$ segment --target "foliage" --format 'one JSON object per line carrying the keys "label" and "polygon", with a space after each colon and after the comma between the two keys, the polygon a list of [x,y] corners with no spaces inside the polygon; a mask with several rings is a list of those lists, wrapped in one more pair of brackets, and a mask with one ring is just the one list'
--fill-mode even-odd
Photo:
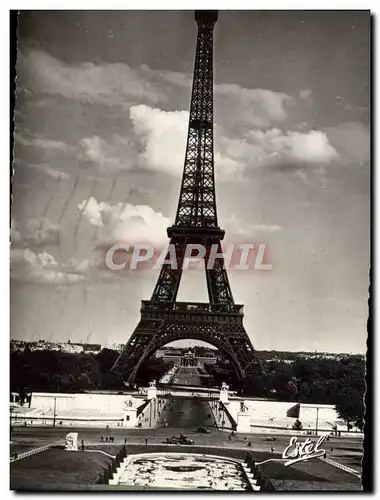
{"label": "foliage", "polygon": [[225,381],[233,388],[237,390],[242,388],[246,396],[273,398],[277,400],[337,405],[339,396],[341,400],[345,391],[354,391],[355,410],[349,410],[353,415],[352,422],[364,414],[362,410],[363,404],[362,400],[365,390],[365,364],[362,356],[339,356],[335,358],[317,357],[308,357],[304,354],[268,352],[266,360],[262,352],[258,352],[263,369],[263,374],[244,381],[243,386],[239,385],[231,365],[224,361],[220,361],[215,365],[205,365],[205,369],[218,383]]}
{"label": "foliage", "polygon": [[352,423],[357,423],[359,428],[364,426],[363,418],[364,416],[364,405],[362,397],[358,391],[350,387],[344,389],[338,394],[336,406],[336,410],[338,414],[347,424],[348,429],[352,427]]}
{"label": "foliage", "polygon": [[292,427],[295,430],[301,430],[303,429],[303,425],[301,421],[298,419],[297,418]]}
{"label": "foliage", "polygon": [[[309,357],[292,353],[267,353],[266,359],[261,351],[260,356],[264,374],[239,381],[229,360],[219,359],[217,363],[203,365],[208,377],[200,377],[204,384],[215,384],[219,386],[225,381],[232,389],[241,391],[248,396],[273,398],[277,400],[336,405],[338,413],[347,423],[363,425],[364,410],[363,399],[365,388],[365,365],[362,356],[343,356],[334,358],[318,357]],[[77,392],[100,389],[114,389],[119,390],[123,388],[123,382],[118,375],[109,371],[120,353],[106,348],[97,354],[69,354],[58,351],[31,351],[27,346],[24,351],[12,351],[10,355],[10,371],[11,391],[20,393],[24,399],[29,391],[70,392]],[[161,358],[152,358],[144,362],[137,373],[136,384],[145,386],[152,380],[158,381],[172,366]]]}
{"label": "foliage", "polygon": [[[33,391],[61,392],[70,393],[101,389],[123,389],[123,382],[118,375],[110,371],[119,354],[118,352],[108,349],[104,349],[96,355],[83,353],[79,354],[70,354],[59,351],[39,350],[31,351],[28,347],[23,352],[17,351],[10,353],[10,392],[18,392],[23,400],[27,393]],[[151,380],[158,380],[172,366],[160,359],[153,358],[142,365],[138,373],[137,383],[146,384]]]}

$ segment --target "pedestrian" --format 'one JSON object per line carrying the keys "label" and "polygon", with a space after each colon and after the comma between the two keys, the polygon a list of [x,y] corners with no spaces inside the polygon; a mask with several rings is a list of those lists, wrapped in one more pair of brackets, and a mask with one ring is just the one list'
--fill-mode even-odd
{"label": "pedestrian", "polygon": [[323,458],[326,459],[326,451],[324,451]]}
{"label": "pedestrian", "polygon": [[145,444],[147,447],[148,443],[148,438],[145,438]]}
{"label": "pedestrian", "polygon": [[231,435],[228,436],[229,440],[230,442],[231,440]]}
{"label": "pedestrian", "polygon": [[335,451],[334,450],[333,446],[332,448],[331,446],[331,452]]}
{"label": "pedestrian", "polygon": [[251,442],[249,441],[247,446],[250,448],[251,446]]}
{"label": "pedestrian", "polygon": [[101,436],[101,442],[104,442],[104,438],[105,437]]}
{"label": "pedestrian", "polygon": [[127,438],[124,439],[124,443],[126,446],[127,442]]}
{"label": "pedestrian", "polygon": [[271,452],[273,453],[275,450],[274,446],[271,446]]}
{"label": "pedestrian", "polygon": [[107,438],[106,436],[105,441],[108,442],[108,437]]}
{"label": "pedestrian", "polygon": [[84,444],[84,440],[82,438],[81,443],[81,448],[83,452],[85,448]]}

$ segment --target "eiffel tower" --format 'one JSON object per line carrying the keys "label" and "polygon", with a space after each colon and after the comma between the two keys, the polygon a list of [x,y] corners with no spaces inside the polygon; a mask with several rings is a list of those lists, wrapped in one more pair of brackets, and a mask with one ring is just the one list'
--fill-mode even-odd
{"label": "eiffel tower", "polygon": [[215,191],[213,137],[213,30],[218,17],[218,11],[196,11],[195,15],[198,31],[185,161],[178,207],[174,225],[167,229],[168,238],[175,249],[178,269],[174,269],[170,264],[163,264],[150,301],[142,300],[141,318],[130,339],[112,369],[131,385],[142,363],[150,357],[159,348],[173,341],[184,339],[194,339],[204,341],[216,347],[230,360],[239,380],[244,380],[261,373],[260,365],[250,340],[243,325],[243,305],[235,305],[223,259],[217,257],[212,269],[205,268],[209,303],[178,302],[176,299],[182,275],[182,267],[186,245],[193,244],[202,244],[208,249],[213,245],[217,245],[218,253],[222,252],[221,243],[226,232],[218,226]]}

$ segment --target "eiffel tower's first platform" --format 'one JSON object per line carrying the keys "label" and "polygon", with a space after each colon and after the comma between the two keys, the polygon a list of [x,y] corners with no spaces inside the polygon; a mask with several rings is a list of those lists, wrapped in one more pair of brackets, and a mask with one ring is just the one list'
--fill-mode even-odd
{"label": "eiffel tower's first platform", "polygon": [[213,30],[218,17],[218,11],[196,11],[195,18],[198,28],[186,152],[178,207],[174,224],[167,229],[170,245],[174,245],[178,265],[176,270],[169,264],[163,264],[150,300],[142,301],[141,318],[125,348],[113,366],[113,370],[119,373],[125,381],[132,383],[143,361],[149,358],[160,347],[174,341],[184,339],[194,339],[207,342],[219,349],[231,362],[239,379],[248,379],[261,373],[260,365],[250,340],[243,325],[243,305],[235,305],[223,259],[218,257],[210,270],[205,267],[209,303],[176,302],[176,299],[181,279],[185,247],[190,244],[201,244],[208,248],[212,245],[217,245],[218,253],[222,252],[221,243],[225,233],[218,225],[215,190],[213,133]]}

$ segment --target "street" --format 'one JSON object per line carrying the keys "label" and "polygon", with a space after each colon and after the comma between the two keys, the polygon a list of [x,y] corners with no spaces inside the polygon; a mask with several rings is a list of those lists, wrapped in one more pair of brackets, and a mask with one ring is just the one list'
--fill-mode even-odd
{"label": "street", "polygon": [[157,424],[157,427],[165,427],[165,423],[162,423],[162,419],[166,419],[168,428],[183,428],[188,430],[187,432],[195,430],[201,426],[213,426],[213,420],[210,406],[206,400],[198,398],[186,399],[179,398],[177,399],[170,399],[166,404],[166,409],[162,412],[160,420]]}
{"label": "street", "polygon": [[190,386],[192,387],[197,386],[201,386],[200,374],[197,367],[190,367],[180,366],[174,378],[173,382],[174,384]]}
{"label": "street", "polygon": [[[145,444],[146,438],[151,446],[164,443],[169,436],[184,434],[194,441],[195,445],[210,447],[235,448],[249,449],[248,444],[251,443],[251,450],[270,452],[278,458],[289,444],[290,435],[277,434],[275,441],[267,441],[265,433],[236,434],[232,437],[228,432],[220,431],[213,426],[214,420],[209,403],[205,398],[191,397],[191,392],[187,392],[188,397],[179,397],[178,394],[168,398],[155,428],[149,429],[127,428],[114,428],[110,429],[101,424],[95,428],[69,426],[64,428],[54,427],[14,427],[11,438],[11,452],[17,451],[19,453],[46,445],[58,440],[64,441],[67,432],[79,432],[79,441],[83,439],[86,445],[102,446],[105,442],[105,438],[113,437],[115,444],[124,444],[125,440],[129,444],[138,445]],[[362,447],[362,438],[343,437],[331,437],[323,446],[329,458],[360,471],[361,467]],[[197,367],[179,367],[173,382],[177,384],[195,386],[200,386],[200,375]],[[209,433],[197,432],[200,427],[207,428]],[[304,441],[307,437],[299,436],[298,441]]]}
{"label": "street", "polygon": [[[86,445],[96,445],[101,449],[102,443],[101,438],[114,436],[114,444],[123,445],[126,438],[128,444],[140,445],[144,444],[147,437],[149,445],[165,443],[167,439],[174,435],[178,436],[182,433],[194,441],[195,445],[209,447],[232,448],[243,448],[248,450],[248,442],[251,442],[251,450],[268,452],[274,447],[273,456],[279,457],[289,444],[289,435],[276,435],[276,441],[266,441],[266,434],[236,434],[230,439],[228,433],[209,427],[211,433],[205,434],[197,432],[197,428],[206,422],[201,417],[200,407],[193,406],[190,399],[177,408],[182,410],[190,409],[190,414],[179,416],[173,413],[172,424],[176,422],[176,418],[181,418],[182,425],[187,423],[192,425],[163,427],[152,429],[116,429],[75,427],[70,428],[34,427],[16,427],[13,431],[11,441],[11,452],[15,451],[19,453],[46,445],[59,440],[63,443],[67,432],[78,432],[79,441],[83,439]],[[362,440],[354,437],[331,437],[328,443],[322,444],[327,452],[327,457],[361,472]],[[305,441],[306,437],[299,437],[300,441]]]}

